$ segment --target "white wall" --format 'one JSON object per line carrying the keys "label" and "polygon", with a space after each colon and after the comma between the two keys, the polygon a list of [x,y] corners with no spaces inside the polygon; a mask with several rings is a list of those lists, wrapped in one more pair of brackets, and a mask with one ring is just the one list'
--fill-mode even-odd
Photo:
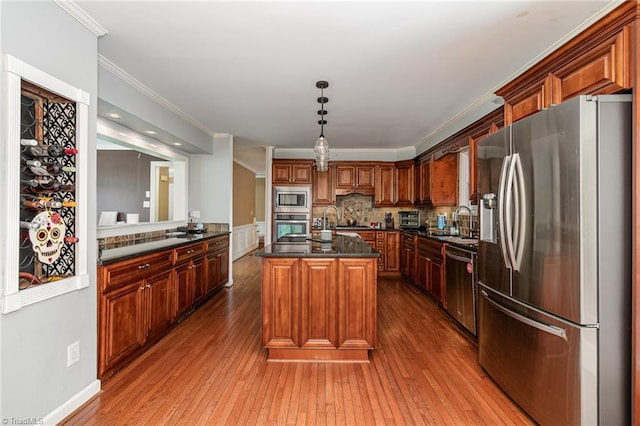
{"label": "white wall", "polygon": [[[95,243],[89,243],[87,253],[91,282],[89,287],[28,306],[0,317],[0,418],[47,417],[71,400],[76,405],[85,401],[73,398],[80,394],[86,399],[85,389],[96,389],[97,330],[96,266]],[[0,53],[8,53],[33,66],[90,94],[88,157],[87,171],[88,199],[87,212],[89,233],[82,237],[95,242],[95,187],[95,149],[97,85],[97,37],[52,2],[12,2],[0,1]],[[69,368],[66,364],[66,346],[76,341],[80,342],[80,361]],[[18,160],[0,158],[5,162]],[[4,100],[4,86],[0,91]],[[0,114],[0,120],[4,120],[4,114]]]}
{"label": "white wall", "polygon": [[[207,223],[229,223],[229,229],[233,229],[233,135],[221,134],[214,137],[213,155],[191,155],[189,163],[189,211],[200,210],[200,222]],[[232,256],[230,256],[229,275],[229,285],[233,283],[232,268]],[[230,237],[231,248],[233,246],[233,233]]]}

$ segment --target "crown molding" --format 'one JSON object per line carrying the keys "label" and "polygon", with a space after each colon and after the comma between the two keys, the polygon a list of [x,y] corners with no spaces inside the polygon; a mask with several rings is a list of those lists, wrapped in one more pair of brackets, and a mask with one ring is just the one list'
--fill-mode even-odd
{"label": "crown molding", "polygon": [[57,5],[84,26],[95,35],[100,38],[109,32],[87,13],[71,0],[51,0]]}
{"label": "crown molding", "polygon": [[98,58],[98,62],[99,66],[106,70],[138,91],[152,100],[173,113],[185,121],[213,137],[218,134],[207,128],[204,124],[192,117],[136,79],[121,68],[99,53]]}
{"label": "crown molding", "polygon": [[[378,149],[344,148],[345,149],[335,148],[330,149],[330,161],[399,161],[409,159],[413,159],[416,155],[416,151],[414,146]],[[313,148],[278,148],[274,148],[273,158],[312,159],[316,157]]]}

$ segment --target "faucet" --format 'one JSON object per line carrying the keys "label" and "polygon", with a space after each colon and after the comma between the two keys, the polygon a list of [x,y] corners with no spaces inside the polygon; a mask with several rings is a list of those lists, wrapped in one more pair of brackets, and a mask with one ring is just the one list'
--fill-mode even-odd
{"label": "faucet", "polygon": [[340,221],[341,219],[341,215],[339,209],[334,205],[327,205],[323,210],[323,230],[326,230],[326,214],[328,209],[331,208],[335,209],[337,217],[337,220]]}
{"label": "faucet", "polygon": [[[472,231],[472,213],[470,209],[465,205],[461,205],[457,206],[453,214],[452,219],[457,222],[457,216],[461,211],[466,209],[467,212],[469,216],[469,235],[471,235]],[[458,235],[459,233],[459,227],[458,229]]]}

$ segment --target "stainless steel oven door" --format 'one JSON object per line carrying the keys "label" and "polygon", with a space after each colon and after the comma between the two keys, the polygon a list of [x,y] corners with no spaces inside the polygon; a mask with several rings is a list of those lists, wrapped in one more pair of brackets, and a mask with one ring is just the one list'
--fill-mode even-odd
{"label": "stainless steel oven door", "polygon": [[274,217],[274,225],[273,229],[274,241],[276,241],[281,237],[288,234],[306,235],[311,233],[310,215],[306,214],[276,214]]}

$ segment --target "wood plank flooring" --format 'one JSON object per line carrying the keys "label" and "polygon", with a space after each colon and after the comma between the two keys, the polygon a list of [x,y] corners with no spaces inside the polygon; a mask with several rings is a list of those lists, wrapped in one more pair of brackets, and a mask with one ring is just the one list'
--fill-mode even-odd
{"label": "wood plank flooring", "polygon": [[399,279],[380,278],[378,284],[378,324],[379,346],[370,356],[370,362],[361,364],[301,363],[267,362],[260,335],[260,259],[250,254],[234,262],[234,287],[224,290],[182,323],[141,357],[103,385],[103,391],[65,420],[65,424],[118,425],[169,424],[289,425],[428,424],[458,425],[465,424],[533,424],[530,418],[515,405],[478,366],[476,346],[433,301]]}

